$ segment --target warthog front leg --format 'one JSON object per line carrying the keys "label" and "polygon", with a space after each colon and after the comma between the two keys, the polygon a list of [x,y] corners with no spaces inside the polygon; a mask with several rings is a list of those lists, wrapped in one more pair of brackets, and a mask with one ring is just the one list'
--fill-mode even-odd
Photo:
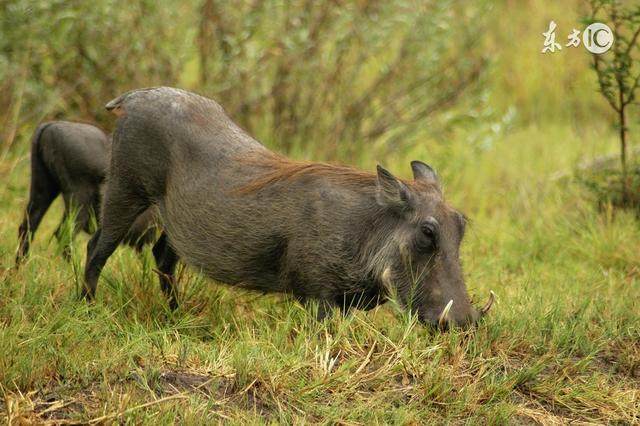
{"label": "warthog front leg", "polygon": [[315,319],[319,322],[321,322],[328,318],[332,313],[333,308],[336,307],[334,304],[327,300],[320,300],[297,296],[296,298],[305,308],[309,313],[314,314],[315,312]]}
{"label": "warthog front leg", "polygon": [[169,243],[167,235],[163,232],[153,248],[153,253],[159,273],[159,279],[162,291],[168,299],[170,308],[174,310],[178,308],[177,292],[174,273],[176,264],[178,260],[178,256]]}
{"label": "warthog front leg", "polygon": [[148,207],[148,203],[132,192],[126,183],[120,183],[114,179],[108,186],[106,193],[101,227],[87,245],[87,259],[85,269],[85,280],[81,295],[83,299],[94,300],[98,280],[105,263],[118,246],[137,217]]}
{"label": "warthog front leg", "polygon": [[74,238],[76,233],[76,227],[74,226],[72,231],[72,235],[70,240],[66,240],[65,235],[65,224],[68,218],[66,210],[62,218],[60,223],[54,232],[54,235],[59,244],[63,244],[62,251],[62,256],[68,263],[71,259],[71,242]]}
{"label": "warthog front leg", "polygon": [[[81,230],[91,235],[91,218],[99,204],[98,197],[93,188],[80,188],[75,190],[69,195],[64,193],[65,203],[65,210],[61,221],[54,234],[59,243],[62,244],[62,255],[66,261],[71,261],[71,246],[77,235]],[[74,210],[76,211],[74,221],[71,225],[71,234],[68,239],[65,230],[66,222]]]}

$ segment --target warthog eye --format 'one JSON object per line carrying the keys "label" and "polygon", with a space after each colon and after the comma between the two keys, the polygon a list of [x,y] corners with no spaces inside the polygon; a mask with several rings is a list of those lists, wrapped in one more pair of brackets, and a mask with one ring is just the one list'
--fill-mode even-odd
{"label": "warthog eye", "polygon": [[421,250],[427,251],[432,250],[436,248],[438,239],[439,231],[439,224],[437,220],[433,217],[429,217],[428,219],[421,223],[420,227],[422,235],[418,240],[418,245]]}

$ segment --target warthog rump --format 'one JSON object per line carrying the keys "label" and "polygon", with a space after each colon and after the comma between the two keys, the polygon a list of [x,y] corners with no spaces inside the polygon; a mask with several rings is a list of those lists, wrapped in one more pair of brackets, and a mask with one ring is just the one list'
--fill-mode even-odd
{"label": "warthog rump", "polygon": [[114,138],[110,176],[104,203],[102,227],[89,244],[84,293],[86,297],[93,298],[101,269],[136,217],[152,205],[157,206],[164,228],[168,259],[160,271],[171,278],[177,257],[219,282],[263,292],[278,292],[292,295],[304,303],[314,300],[319,302],[321,317],[331,307],[368,309],[386,301],[392,291],[423,321],[442,327],[473,324],[483,314],[471,305],[464,285],[458,250],[464,233],[465,217],[445,203],[436,174],[428,165],[418,161],[411,162],[414,180],[402,181],[380,166],[374,174],[347,167],[294,161],[271,152],[232,122],[217,102],[186,91],[164,87],[131,91],[108,103],[107,108],[119,116]]}

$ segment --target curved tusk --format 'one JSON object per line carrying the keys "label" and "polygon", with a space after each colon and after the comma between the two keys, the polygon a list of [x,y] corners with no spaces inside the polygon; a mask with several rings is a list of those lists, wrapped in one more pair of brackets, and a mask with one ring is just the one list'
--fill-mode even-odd
{"label": "curved tusk", "polygon": [[438,320],[438,327],[440,328],[444,328],[446,324],[447,324],[449,320],[448,315],[451,308],[453,304],[453,300],[450,300],[445,307],[441,313]]}
{"label": "curved tusk", "polygon": [[495,293],[492,291],[490,291],[490,295],[489,299],[485,305],[485,306],[481,308],[480,313],[483,315],[487,314],[491,308],[496,298]]}
{"label": "curved tusk", "polygon": [[393,288],[391,280],[391,271],[389,267],[388,267],[386,268],[385,268],[381,276],[381,280],[383,284],[389,292],[392,288]]}

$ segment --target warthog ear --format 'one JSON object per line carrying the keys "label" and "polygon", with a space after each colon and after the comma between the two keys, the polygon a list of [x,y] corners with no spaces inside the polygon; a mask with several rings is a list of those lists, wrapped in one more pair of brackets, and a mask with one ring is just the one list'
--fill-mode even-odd
{"label": "warthog ear", "polygon": [[411,166],[414,176],[414,180],[421,181],[438,185],[439,184],[438,177],[434,169],[430,166],[423,162],[417,160],[411,161]]}
{"label": "warthog ear", "polygon": [[376,199],[379,204],[383,206],[405,208],[408,204],[410,195],[409,190],[406,185],[399,180],[388,171],[379,165],[377,167],[377,186]]}

